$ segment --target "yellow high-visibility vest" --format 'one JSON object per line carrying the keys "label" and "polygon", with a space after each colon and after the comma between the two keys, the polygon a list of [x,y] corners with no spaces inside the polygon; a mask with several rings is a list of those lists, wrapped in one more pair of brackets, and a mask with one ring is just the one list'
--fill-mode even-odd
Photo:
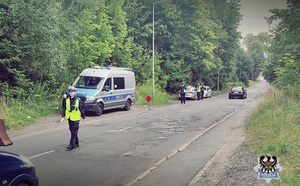
{"label": "yellow high-visibility vest", "polygon": [[80,120],[81,114],[81,113],[79,109],[79,98],[76,99],[75,105],[75,109],[71,111],[70,100],[70,98],[67,98],[66,100],[66,104],[65,117],[66,119],[70,119],[72,121],[76,121]]}

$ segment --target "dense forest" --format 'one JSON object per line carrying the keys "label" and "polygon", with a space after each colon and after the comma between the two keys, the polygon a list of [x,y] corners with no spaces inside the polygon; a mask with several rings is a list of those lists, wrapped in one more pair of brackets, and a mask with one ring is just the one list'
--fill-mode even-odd
{"label": "dense forest", "polygon": [[242,19],[239,0],[168,0],[164,1],[150,0],[7,0],[0,0],[0,95],[8,97],[17,96],[21,89],[25,97],[32,94],[37,83],[41,85],[50,92],[56,90],[63,84],[70,84],[83,69],[93,65],[109,65],[132,68],[136,74],[137,84],[151,84],[152,74],[152,66],[153,28],[155,28],[155,82],[158,87],[172,93],[182,81],[192,84],[203,82],[216,90],[218,75],[220,79],[220,90],[229,82],[243,82],[246,86],[250,80],[254,80],[262,73],[269,82],[283,85],[299,83],[300,69],[299,41],[300,37],[300,4],[299,0],[288,0],[288,9],[282,10],[272,9],[273,16],[269,17],[267,21],[281,20],[280,24],[273,30],[272,34],[262,33],[255,35],[249,34],[243,41],[237,29]]}

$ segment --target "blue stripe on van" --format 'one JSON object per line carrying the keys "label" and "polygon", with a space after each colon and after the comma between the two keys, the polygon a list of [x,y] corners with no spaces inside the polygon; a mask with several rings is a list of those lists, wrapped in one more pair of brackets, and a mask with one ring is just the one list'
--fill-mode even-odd
{"label": "blue stripe on van", "polygon": [[105,96],[101,98],[105,101],[112,100],[125,99],[128,95],[132,96],[135,94],[132,93],[128,93],[130,94],[123,94],[111,96]]}

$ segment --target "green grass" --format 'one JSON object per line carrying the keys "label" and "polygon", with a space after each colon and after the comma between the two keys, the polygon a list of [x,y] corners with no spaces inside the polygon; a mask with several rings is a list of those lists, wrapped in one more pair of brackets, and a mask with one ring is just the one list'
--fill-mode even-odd
{"label": "green grass", "polygon": [[288,96],[282,91],[272,88],[263,95],[263,99],[259,106],[252,114],[249,119],[249,122],[246,127],[247,133],[247,142],[244,143],[245,150],[250,151],[258,156],[268,154],[274,155],[278,157],[280,161],[279,164],[283,167],[283,171],[280,174],[280,180],[272,180],[273,183],[277,185],[283,185],[296,186],[300,185],[300,112],[300,101],[298,97]]}
{"label": "green grass", "polygon": [[164,105],[168,104],[170,99],[174,99],[174,96],[169,95],[168,93],[164,92],[158,87],[157,86],[155,87],[154,96],[152,96],[152,87],[146,84],[142,84],[142,85],[137,86],[136,91],[136,105],[147,105],[149,104],[146,100],[147,95],[152,97],[152,102],[151,100],[150,105]]}
{"label": "green grass", "polygon": [[5,120],[6,127],[8,130],[13,129],[20,129],[24,127],[32,124],[35,123],[36,119],[47,116],[54,113],[58,113],[61,106],[60,107],[61,104],[57,101],[45,100],[47,101],[32,99],[21,100],[17,99],[11,99],[4,102],[3,100],[1,103],[1,118],[4,118]]}
{"label": "green grass", "polygon": [[46,86],[41,84],[37,84],[34,88],[32,95],[28,97],[24,98],[21,90],[19,93],[18,98],[9,98],[3,97],[5,96],[0,97],[0,118],[5,118],[5,124],[7,129],[10,130],[20,129],[26,126],[34,124],[38,118],[45,117],[55,113],[61,113],[61,101],[63,93],[67,86],[63,84],[59,89],[51,93],[47,90]]}

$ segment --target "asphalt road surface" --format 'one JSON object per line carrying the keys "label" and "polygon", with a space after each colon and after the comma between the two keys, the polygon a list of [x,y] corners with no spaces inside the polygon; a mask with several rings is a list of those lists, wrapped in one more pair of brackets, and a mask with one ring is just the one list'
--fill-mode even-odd
{"label": "asphalt road surface", "polygon": [[148,107],[141,107],[133,106],[131,111],[127,112],[118,110],[113,112],[107,112],[100,116],[87,116],[86,120],[82,122],[79,132],[80,147],[68,152],[66,148],[70,137],[67,122],[59,123],[53,122],[61,118],[42,121],[40,129],[33,132],[24,132],[11,136],[14,145],[0,149],[28,156],[35,166],[42,186],[86,186],[119,186],[123,185],[148,186],[156,185],[165,186],[184,186],[189,184],[214,154],[222,145],[226,136],[230,134],[232,125],[236,122],[242,122],[242,119],[248,116],[256,105],[258,96],[267,89],[268,85],[263,81],[247,90],[248,94],[248,99],[228,99],[228,94],[221,95],[200,101],[186,101],[186,104],[182,104],[178,101],[169,105],[153,107],[149,111]]}

